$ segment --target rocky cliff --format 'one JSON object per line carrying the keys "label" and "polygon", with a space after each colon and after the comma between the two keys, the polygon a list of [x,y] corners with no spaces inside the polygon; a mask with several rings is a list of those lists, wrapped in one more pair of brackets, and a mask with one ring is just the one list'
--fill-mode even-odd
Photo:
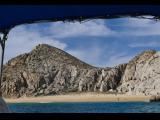
{"label": "rocky cliff", "polygon": [[160,52],[153,50],[144,51],[136,56],[126,64],[122,64],[112,68],[107,67],[105,68],[100,68],[92,66],[59,49],[45,44],[40,44],[34,48],[31,52],[18,56],[10,60],[4,67],[2,83],[1,88],[2,86],[2,93],[4,97],[8,97],[16,98],[24,96],[37,96],[46,95],[65,94],[71,92],[85,92],[89,91],[92,92],[97,91],[102,92],[115,91],[121,93],[133,95],[141,95],[139,94],[148,95],[160,95]]}
{"label": "rocky cliff", "polygon": [[103,92],[111,90],[116,90],[116,89],[120,82],[126,66],[126,64],[119,65],[113,68],[100,68],[94,67],[86,63],[81,61],[67,53],[57,48],[45,44],[41,44],[37,46],[29,53],[24,54],[10,60],[4,67],[2,85],[2,93],[4,97],[10,97],[15,98],[25,96],[31,96],[50,95],[61,94],[71,92],[75,92],[98,91]]}
{"label": "rocky cliff", "polygon": [[139,94],[148,95],[160,95],[160,52],[156,52],[155,50],[147,50],[149,51],[145,51],[138,55],[130,61],[129,62],[126,67],[124,74],[123,73],[122,79],[120,83],[121,84],[118,88],[118,91],[121,92],[133,95],[141,95]]}

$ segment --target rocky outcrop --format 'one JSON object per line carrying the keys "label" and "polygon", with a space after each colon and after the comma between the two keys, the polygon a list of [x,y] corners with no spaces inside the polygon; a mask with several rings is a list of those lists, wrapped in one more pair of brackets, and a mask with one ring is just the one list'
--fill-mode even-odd
{"label": "rocky outcrop", "polygon": [[123,76],[121,81],[120,84],[122,84],[118,87],[118,91],[121,92],[133,95],[141,95],[139,94],[148,95],[160,95],[160,58],[160,52],[156,52],[155,50],[147,50],[149,51],[145,51],[137,56],[133,59],[127,64],[126,69]]}
{"label": "rocky outcrop", "polygon": [[50,95],[61,94],[70,92],[74,92],[99,91],[104,92],[110,90],[115,90],[119,84],[122,76],[125,70],[126,64],[123,64],[113,68],[100,68],[94,67],[86,63],[81,61],[67,53],[57,48],[45,44],[41,44],[37,46],[29,53],[24,54],[10,60],[4,67],[2,85],[2,93],[4,97],[10,97],[15,98],[13,97],[32,96]]}
{"label": "rocky outcrop", "polygon": [[37,46],[29,53],[24,54],[10,60],[4,67],[2,83],[1,88],[2,86],[2,93],[4,97],[8,97],[16,98],[24,96],[39,96],[46,95],[65,94],[71,92],[88,92],[86,91],[94,92],[92,91],[107,92],[112,91],[126,94],[135,95],[153,95],[160,96],[160,52],[154,51],[156,50],[151,50],[145,51],[135,57],[126,64],[122,64],[112,68],[107,67],[105,68],[100,68],[92,66],[57,48],[45,44],[41,44]]}

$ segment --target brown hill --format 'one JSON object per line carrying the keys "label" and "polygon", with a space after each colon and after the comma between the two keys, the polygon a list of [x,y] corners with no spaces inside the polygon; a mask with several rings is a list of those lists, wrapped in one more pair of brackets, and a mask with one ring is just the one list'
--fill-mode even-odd
{"label": "brown hill", "polygon": [[31,52],[18,56],[10,60],[4,67],[2,85],[2,93],[4,97],[14,97],[31,96],[50,95],[61,94],[71,92],[78,92],[95,91],[99,91],[103,92],[111,89],[116,90],[126,66],[126,63],[113,68],[98,68],[90,65],[61,50],[57,48],[45,44],[41,44],[37,46]]}

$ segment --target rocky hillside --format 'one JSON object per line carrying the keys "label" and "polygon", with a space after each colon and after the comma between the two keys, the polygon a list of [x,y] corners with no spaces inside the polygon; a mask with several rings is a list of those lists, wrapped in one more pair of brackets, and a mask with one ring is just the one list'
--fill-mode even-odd
{"label": "rocky hillside", "polygon": [[24,54],[10,60],[4,67],[2,85],[2,93],[4,97],[10,97],[15,98],[13,97],[31,96],[50,95],[61,94],[70,92],[74,92],[99,91],[103,92],[111,90],[116,90],[117,86],[119,86],[122,76],[125,70],[126,64],[119,65],[113,68],[100,68],[94,67],[86,63],[81,61],[67,53],[57,48],[45,44],[41,44],[37,46],[29,53]]}
{"label": "rocky hillside", "polygon": [[145,51],[136,56],[126,64],[122,64],[112,68],[100,68],[92,66],[59,49],[45,44],[40,44],[34,48],[31,52],[18,56],[10,60],[4,67],[2,85],[2,93],[5,98],[10,97],[14,98],[26,96],[39,96],[46,95],[65,94],[71,92],[84,92],[91,91],[89,92],[97,91],[102,92],[115,91],[121,93],[129,94],[134,95],[141,95],[139,94],[148,95],[160,95],[160,52],[154,51],[156,50],[151,50]]}
{"label": "rocky hillside", "polygon": [[148,95],[160,95],[160,52],[156,52],[155,50],[147,50],[149,51],[145,51],[138,55],[130,61],[129,62],[126,67],[124,74],[120,83],[121,84],[118,88],[118,91],[121,92],[133,95],[141,95],[139,94]]}

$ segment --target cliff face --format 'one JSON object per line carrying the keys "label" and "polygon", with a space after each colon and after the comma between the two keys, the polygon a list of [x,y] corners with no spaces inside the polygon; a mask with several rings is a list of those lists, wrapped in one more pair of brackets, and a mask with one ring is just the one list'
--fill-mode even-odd
{"label": "cliff face", "polygon": [[85,92],[89,91],[93,92],[95,91],[106,92],[112,90],[122,93],[134,95],[141,95],[139,94],[148,95],[160,95],[160,52],[156,52],[155,50],[151,50],[145,51],[135,57],[126,64],[122,64],[112,68],[100,68],[92,66],[86,63],[81,61],[67,53],[59,49],[45,44],[42,44],[37,46],[29,53],[24,54],[10,60],[4,67],[2,85],[2,93],[4,97],[10,97],[14,98],[25,96],[34,96],[49,95],[62,94],[70,92]]}
{"label": "cliff face", "polygon": [[141,95],[139,94],[148,95],[160,95],[160,52],[157,52],[153,50],[147,50],[149,51],[145,51],[137,56],[133,59],[127,64],[126,69],[123,76],[121,81],[120,84],[122,84],[118,87],[118,91],[121,92],[133,95]]}
{"label": "cliff face", "polygon": [[113,68],[100,68],[94,67],[86,63],[81,61],[67,53],[59,49],[45,44],[42,44],[37,46],[29,53],[24,54],[10,60],[4,67],[2,85],[2,93],[4,97],[14,97],[31,96],[50,95],[82,91],[80,92],[93,91],[99,91],[103,92],[107,91],[111,89],[115,90],[119,84],[125,69],[126,65],[127,64],[123,64]]}

